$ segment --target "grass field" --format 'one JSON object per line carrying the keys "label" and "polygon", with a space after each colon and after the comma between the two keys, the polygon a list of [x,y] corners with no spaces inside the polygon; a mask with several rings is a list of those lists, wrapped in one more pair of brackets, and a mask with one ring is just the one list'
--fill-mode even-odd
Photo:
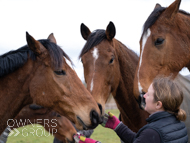
{"label": "grass field", "polygon": [[[116,133],[112,130],[108,128],[105,128],[100,125],[94,130],[94,131],[91,137],[91,138],[99,141],[103,143],[120,143],[120,140]],[[111,112],[117,117],[119,116],[119,110],[108,110]],[[107,110],[106,113],[108,112]]]}
{"label": "grass field", "polygon": [[[16,136],[13,135],[16,135],[16,132],[9,137],[8,138],[7,143],[53,143],[53,141],[54,137],[46,131],[44,129],[42,126],[35,124],[37,125],[28,125],[27,127],[23,127],[19,128],[18,129],[20,133]],[[119,137],[117,135],[113,130],[106,128],[105,128],[100,125],[94,130],[94,131],[91,137],[92,138],[99,141],[103,143],[119,143],[120,141]],[[116,108],[116,110],[108,110],[118,117],[119,116],[119,112]],[[107,110],[106,112],[108,112]]]}

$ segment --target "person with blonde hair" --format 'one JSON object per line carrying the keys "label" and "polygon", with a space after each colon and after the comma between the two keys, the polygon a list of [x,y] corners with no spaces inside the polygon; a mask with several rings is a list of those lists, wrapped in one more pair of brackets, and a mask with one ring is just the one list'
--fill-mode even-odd
{"label": "person with blonde hair", "polygon": [[[117,118],[112,113],[108,112],[105,116],[102,125],[107,128],[113,129],[117,134],[123,142],[128,143],[187,143],[188,139],[187,130],[183,121],[187,120],[186,119],[186,114],[184,110],[180,108],[180,106],[183,100],[183,93],[176,83],[168,77],[160,77],[154,79],[151,85],[149,86],[148,91],[144,96],[146,104],[144,109],[151,115],[146,120],[147,124],[144,126],[136,133],[132,131]],[[91,143],[89,138],[89,141],[85,141],[80,143]]]}
{"label": "person with blonde hair", "polygon": [[180,108],[180,106],[183,100],[183,93],[176,83],[168,77],[160,77],[154,79],[151,85],[149,86],[148,91],[144,96],[146,105],[145,104],[145,109],[150,115],[147,120],[146,118],[147,124],[144,126],[136,133],[132,131],[125,125],[116,118],[113,114],[109,113],[104,120],[104,126],[108,128],[114,129],[114,130],[122,140],[126,143],[187,143],[188,139],[187,130],[183,121],[187,120],[186,119],[186,114],[184,110]]}

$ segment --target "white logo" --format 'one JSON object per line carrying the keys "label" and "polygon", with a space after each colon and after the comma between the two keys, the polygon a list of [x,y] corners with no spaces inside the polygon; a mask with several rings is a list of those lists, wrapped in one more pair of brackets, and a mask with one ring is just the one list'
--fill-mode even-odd
{"label": "white logo", "polygon": [[[20,132],[15,128],[14,127],[12,131],[10,128],[7,128],[10,132],[8,136],[11,136],[16,132],[17,133],[13,136],[17,136]],[[15,131],[15,132],[14,132],[14,131]]]}
{"label": "white logo", "polygon": [[[9,119],[7,122],[8,128],[7,128],[9,132],[10,132],[8,136],[14,136],[12,135],[16,136],[20,134],[21,132],[22,136],[26,137],[30,134],[35,135],[39,137],[43,136],[43,135],[47,137],[54,134],[55,133],[57,133],[57,122],[56,124],[57,120],[55,119],[39,119],[35,120],[32,122],[28,119],[23,119],[25,120],[20,119],[20,120],[13,119]],[[27,128],[24,126],[28,125],[32,125],[32,127],[34,127],[34,124],[39,124],[43,125],[41,126],[37,125],[37,130],[36,128]],[[44,132],[48,131],[44,129],[41,127],[44,126],[49,127],[49,131],[48,129],[49,134],[47,135],[45,134],[48,134]],[[17,128],[18,127],[25,127],[21,130],[23,131],[18,131]],[[9,123],[12,123],[10,126]]]}

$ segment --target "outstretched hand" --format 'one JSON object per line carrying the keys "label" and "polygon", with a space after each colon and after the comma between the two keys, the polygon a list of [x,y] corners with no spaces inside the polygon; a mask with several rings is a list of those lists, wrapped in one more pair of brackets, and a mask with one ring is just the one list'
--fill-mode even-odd
{"label": "outstretched hand", "polygon": [[101,143],[101,142],[94,140],[90,138],[87,138],[79,134],[75,134],[74,137],[75,142],[78,143]]}
{"label": "outstretched hand", "polygon": [[113,114],[110,112],[107,113],[109,114],[105,114],[103,119],[103,123],[101,125],[107,128],[109,128],[115,130],[115,129],[118,125],[120,122],[118,118]]}

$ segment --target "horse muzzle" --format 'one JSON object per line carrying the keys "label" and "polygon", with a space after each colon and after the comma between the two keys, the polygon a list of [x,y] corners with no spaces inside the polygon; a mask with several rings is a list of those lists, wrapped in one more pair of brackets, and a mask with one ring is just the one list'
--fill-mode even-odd
{"label": "horse muzzle", "polygon": [[94,110],[93,109],[90,113],[90,117],[91,125],[86,125],[83,121],[79,116],[77,116],[77,120],[82,124],[84,130],[91,129],[93,129],[97,127],[101,122],[101,118],[98,113]]}
{"label": "horse muzzle", "polygon": [[144,94],[146,93],[140,93],[139,97],[137,101],[139,105],[140,109],[144,110],[145,108],[146,102],[145,101]]}
{"label": "horse muzzle", "polygon": [[101,117],[99,115],[96,111],[92,110],[90,114],[91,124],[92,122],[92,127],[90,128],[94,128],[98,126],[101,121]]}

